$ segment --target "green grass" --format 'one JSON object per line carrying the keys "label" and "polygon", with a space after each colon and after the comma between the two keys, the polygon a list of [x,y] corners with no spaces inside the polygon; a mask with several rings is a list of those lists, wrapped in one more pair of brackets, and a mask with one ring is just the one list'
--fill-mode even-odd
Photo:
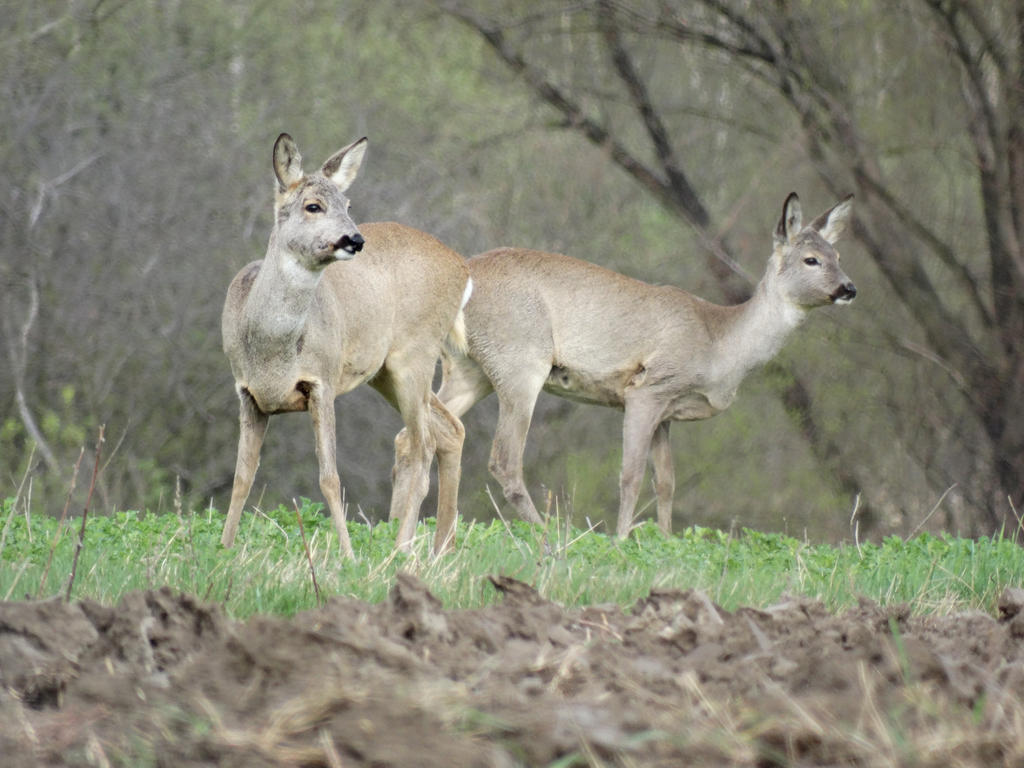
{"label": "green grass", "polygon": [[[509,575],[535,586],[543,596],[566,605],[613,603],[629,606],[654,588],[700,588],[724,608],[771,605],[787,594],[820,598],[831,610],[843,609],[863,597],[885,604],[907,602],[915,612],[948,613],[972,608],[992,612],[1004,587],[1024,585],[1024,552],[1011,541],[1000,538],[963,539],[923,534],[906,541],[893,536],[878,544],[829,546],[813,544],[782,535],[745,530],[736,535],[695,527],[666,538],[650,523],[640,526],[627,541],[577,528],[560,518],[543,527],[517,523],[461,521],[455,551],[438,559],[429,556],[433,519],[421,523],[412,554],[394,552],[395,524],[349,523],[356,561],[342,560],[333,529],[318,505],[304,500],[300,512],[322,596],[345,595],[372,602],[384,599],[399,569],[416,574],[449,607],[475,607],[494,601],[497,595],[487,576]],[[284,508],[245,516],[235,547],[227,551],[218,544],[224,517],[214,509],[180,515],[125,512],[89,518],[71,597],[90,598],[110,604],[131,590],[168,586],[223,605],[236,618],[258,613],[290,614],[315,606],[317,600],[294,509]],[[32,513],[10,499],[3,503],[0,524],[0,600],[61,596],[67,588],[81,519],[69,520],[60,531],[54,518]]]}

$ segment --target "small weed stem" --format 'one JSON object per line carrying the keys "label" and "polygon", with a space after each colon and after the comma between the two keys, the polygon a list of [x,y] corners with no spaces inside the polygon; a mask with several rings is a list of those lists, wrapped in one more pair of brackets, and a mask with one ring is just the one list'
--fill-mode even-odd
{"label": "small weed stem", "polygon": [[49,571],[51,567],[54,555],[61,536],[73,493],[75,489],[82,459],[84,455],[84,446],[82,446],[78,457],[74,465],[67,495],[50,548],[47,560],[36,595],[36,599],[40,599],[45,589]]}

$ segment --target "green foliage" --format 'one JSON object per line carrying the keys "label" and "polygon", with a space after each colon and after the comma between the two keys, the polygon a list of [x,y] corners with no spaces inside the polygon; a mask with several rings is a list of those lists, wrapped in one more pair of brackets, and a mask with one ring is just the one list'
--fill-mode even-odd
{"label": "green foliage", "polygon": [[[295,509],[283,507],[245,517],[235,549],[226,550],[218,544],[224,518],[212,509],[182,515],[123,512],[88,519],[73,595],[113,603],[126,591],[167,585],[224,605],[231,614],[275,613],[289,615],[317,604],[303,541],[304,534],[323,598],[339,594],[373,602],[385,598],[399,570],[416,574],[448,607],[476,607],[499,599],[487,577],[503,574],[531,584],[545,597],[567,605],[617,603],[627,607],[654,589],[701,589],[725,608],[769,605],[787,594],[815,597],[837,611],[865,598],[884,603],[909,603],[913,611],[945,613],[970,608],[992,611],[1003,588],[1024,584],[1024,562],[1015,543],[1001,538],[964,539],[923,534],[907,541],[893,536],[877,544],[834,547],[810,544],[792,537],[747,530],[736,536],[696,526],[667,538],[652,523],[639,526],[628,540],[622,541],[558,518],[541,527],[519,522],[460,522],[455,551],[438,559],[429,555],[435,520],[421,522],[412,552],[394,551],[397,523],[348,523],[357,560],[341,559],[333,527],[320,504],[303,499],[297,513],[303,518],[301,534]],[[26,514],[10,499],[3,503],[3,533],[0,539],[0,598],[47,597],[65,592],[80,528],[79,518],[59,529],[56,518]]]}

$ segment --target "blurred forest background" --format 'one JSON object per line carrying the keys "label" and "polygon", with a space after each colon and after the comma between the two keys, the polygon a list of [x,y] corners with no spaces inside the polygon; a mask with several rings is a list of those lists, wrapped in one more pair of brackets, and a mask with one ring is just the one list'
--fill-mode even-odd
{"label": "blurred forest background", "polygon": [[[733,407],[718,418],[673,429],[677,469],[676,524],[744,525],[831,540],[849,537],[855,504],[861,536],[939,529],[970,536],[1016,525],[1024,500],[1024,12],[1019,0],[859,0],[847,2],[720,0],[301,0],[282,2],[171,0],[0,0],[0,497],[31,493],[33,511],[60,512],[81,446],[90,456],[99,424],[107,427],[96,509],[171,509],[177,482],[187,505],[226,508],[237,442],[237,404],[220,342],[219,316],[226,285],[239,267],[263,254],[271,224],[271,146],[280,131],[292,133],[310,164],[364,134],[371,148],[351,194],[356,221],[396,219],[432,233],[466,256],[503,244],[566,252],[652,282],[676,284],[722,304],[742,300],[761,275],[785,195],[798,190],[808,217],[855,192],[855,232],[839,247],[860,294],[853,306],[814,312],[773,364],[747,378]],[[621,414],[542,395],[526,454],[527,481],[541,506],[546,493],[578,522],[610,519],[616,506]],[[377,518],[387,509],[393,441],[401,420],[371,389],[338,399],[339,467],[351,512]],[[250,504],[271,506],[301,495],[320,500],[309,418],[295,415],[273,419]],[[461,513],[489,518],[487,455],[497,409],[492,397],[468,413]]]}

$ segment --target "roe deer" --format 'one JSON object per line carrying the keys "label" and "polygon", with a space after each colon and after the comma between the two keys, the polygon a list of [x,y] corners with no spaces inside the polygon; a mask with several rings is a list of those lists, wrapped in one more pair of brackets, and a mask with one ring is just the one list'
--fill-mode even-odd
{"label": "roe deer", "polygon": [[804,228],[798,196],[789,194],[774,236],[774,248],[765,274],[749,300],[736,306],[717,306],[673,286],[654,286],[568,256],[511,248],[493,250],[468,260],[474,291],[465,309],[468,347],[467,353],[442,352],[443,382],[438,396],[456,418],[492,391],[498,394],[499,414],[489,465],[506,498],[526,521],[541,521],[523,480],[522,455],[536,400],[542,389],[566,398],[624,409],[623,449],[617,534],[624,538],[630,531],[648,453],[653,465],[659,525],[670,533],[675,476],[668,433],[671,420],[705,420],[730,406],[747,371],[773,357],[810,308],[853,300],[857,290],[839,266],[839,255],[833,245],[846,229],[853,197],[845,199]]}
{"label": "roe deer", "polygon": [[353,224],[344,192],[355,178],[367,146],[365,137],[333,154],[316,172],[304,174],[297,147],[289,135],[281,134],[273,147],[273,167],[276,178],[275,219],[265,258],[243,267],[229,286],[222,317],[223,347],[230,362],[240,401],[240,435],[232,495],[222,538],[223,546],[231,546],[254,478],[269,415],[309,409],[312,417],[321,486],[346,556],[353,554],[345,521],[336,462],[334,398],[367,381],[399,411],[406,427],[396,440],[390,517],[401,520],[396,546],[408,547],[429,482],[430,463],[437,454],[439,482],[435,552],[451,545],[457,514],[457,498],[464,429],[432,393],[431,384],[439,353],[446,340],[456,346],[465,344],[462,308],[471,289],[464,259],[428,234],[394,223]]}

